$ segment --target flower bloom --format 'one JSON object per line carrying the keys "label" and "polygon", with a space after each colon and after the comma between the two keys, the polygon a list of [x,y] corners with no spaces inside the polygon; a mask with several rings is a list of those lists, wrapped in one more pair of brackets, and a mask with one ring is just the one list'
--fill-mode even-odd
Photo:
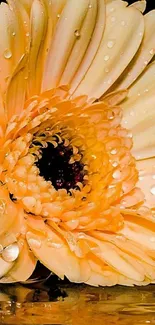
{"label": "flower bloom", "polygon": [[0,5],[0,181],[0,283],[6,283],[20,281],[25,281],[31,277],[38,260],[51,271],[62,279],[66,276],[71,282],[108,286],[117,284],[134,285],[144,285],[155,282],[155,132],[154,128],[155,112],[155,65],[153,59],[155,51],[155,36],[152,32],[155,27],[155,10],[143,15],[146,5],[145,1],[139,1],[130,6],[123,0],[9,0]]}

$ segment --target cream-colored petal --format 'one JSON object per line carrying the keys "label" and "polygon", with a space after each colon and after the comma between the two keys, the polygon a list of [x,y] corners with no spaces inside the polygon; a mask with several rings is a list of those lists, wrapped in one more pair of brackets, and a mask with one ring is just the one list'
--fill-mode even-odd
{"label": "cream-colored petal", "polygon": [[13,267],[14,263],[13,262],[9,262],[11,263],[4,261],[0,256],[0,278],[4,276],[6,275],[4,274],[7,274],[9,270]]}
{"label": "cream-colored petal", "polygon": [[139,172],[139,181],[137,185],[138,186],[142,189],[143,193],[144,193],[146,202],[145,205],[151,208],[155,208],[155,158],[151,158],[153,159],[148,159],[140,161],[137,161],[136,165]]}
{"label": "cream-colored petal", "polygon": [[96,0],[90,0],[89,9],[84,20],[81,28],[80,31],[75,32],[77,38],[77,42],[75,42],[75,44],[72,50],[64,71],[61,78],[60,83],[61,84],[70,84],[84,56],[93,34],[97,16],[97,11],[98,9]]}
{"label": "cream-colored petal", "polygon": [[22,19],[22,13],[13,1],[9,0],[9,5],[2,3],[0,6],[0,41],[1,45],[0,50],[0,70],[1,68],[0,77],[1,90],[3,94],[5,91],[11,76],[14,69],[21,57],[25,52],[26,45],[27,43],[25,35],[25,31]]}
{"label": "cream-colored petal", "polygon": [[80,265],[77,258],[75,256],[70,250],[66,243],[62,240],[60,236],[59,236],[48,227],[45,227],[49,237],[42,236],[34,231],[28,232],[26,237],[27,237],[28,244],[36,257],[49,269],[58,276],[62,279],[66,276],[70,281],[75,282],[80,282]]}
{"label": "cream-colored petal", "polygon": [[140,272],[139,268],[135,263],[136,260],[132,261],[129,260],[129,255],[125,254],[123,254],[123,252],[117,248],[112,244],[105,242],[97,241],[100,249],[100,251],[98,251],[94,252],[96,256],[97,256],[102,260],[113,268],[118,272],[126,276],[131,279],[133,279],[136,281],[143,281],[144,279],[144,275]]}
{"label": "cream-colored petal", "polygon": [[103,36],[105,25],[105,9],[106,9],[105,5],[104,0],[99,0],[97,3],[98,11],[97,15],[95,28],[91,39],[86,53],[80,66],[76,74],[71,83],[71,88],[70,92],[73,93],[83,78],[90,66],[96,54],[100,44],[101,40]]}
{"label": "cream-colored petal", "polygon": [[25,240],[19,240],[18,245],[19,243],[20,249],[20,253],[18,258],[15,264],[11,270],[8,275],[14,280],[18,281],[25,281],[30,277],[34,270],[36,266],[36,259],[31,251],[30,251],[28,246]]}
{"label": "cream-colored petal", "polygon": [[83,21],[89,8],[89,0],[69,0],[66,5],[59,19],[52,41],[48,55],[45,68],[43,80],[42,89],[44,91],[56,86],[60,80],[62,74],[64,70],[69,56],[74,45],[78,40],[76,36],[77,31],[80,31],[82,26]]}
{"label": "cream-colored petal", "polygon": [[40,92],[42,75],[43,71],[43,67],[44,61],[42,56],[43,46],[47,28],[47,14],[46,9],[42,0],[34,0],[32,6],[31,11],[31,15],[30,19],[31,23],[31,40],[29,56],[29,65],[28,86],[28,97],[30,97],[39,93]]}
{"label": "cream-colored petal", "polygon": [[94,97],[99,98],[102,94],[106,92],[121,74],[132,59],[137,51],[142,40],[144,29],[144,24],[143,17],[139,11],[134,8],[130,7],[131,8],[122,8],[117,10],[113,13],[109,14],[107,18],[105,31],[103,39],[97,54],[92,64],[83,80],[75,92],[74,96],[80,95],[84,93],[90,97]]}
{"label": "cream-colored petal", "polygon": [[[0,192],[0,236],[3,234],[7,235],[6,234],[9,228],[15,221],[16,215],[17,217],[17,209],[15,205],[13,204],[11,200],[9,200],[8,194],[7,190],[3,189],[3,188],[1,185]],[[2,244],[1,239],[0,240],[0,244]],[[8,217],[9,214],[9,219]]]}
{"label": "cream-colored petal", "polygon": [[146,66],[151,60],[155,53],[155,36],[152,32],[155,28],[155,10],[153,10],[146,15],[144,16],[145,30],[144,37],[141,45],[138,51],[133,59],[127,68],[122,75],[121,74],[120,80],[117,81],[116,85],[114,85],[113,89],[118,90],[125,89],[127,88],[133,83],[146,67]]}
{"label": "cream-colored petal", "polygon": [[113,0],[107,1],[108,0],[104,1],[106,2],[106,16],[110,15],[111,13],[115,14],[115,11],[122,8],[127,7],[128,3],[128,2],[120,0]]}
{"label": "cream-colored petal", "polygon": [[135,7],[137,9],[143,13],[145,11],[146,7],[146,0],[139,0],[141,1],[137,1],[130,5],[131,6]]}
{"label": "cream-colored petal", "polygon": [[[31,9],[31,8],[33,1],[34,0],[20,0],[21,4],[22,3],[25,9],[29,14]],[[15,0],[18,1],[19,1],[19,0]]]}
{"label": "cream-colored petal", "polygon": [[[119,233],[124,235],[124,236],[130,240],[131,240],[137,244],[141,247],[142,245],[143,249],[147,249],[153,252],[154,255],[155,251],[155,232],[152,230],[148,229],[145,227],[139,225],[132,222],[126,221],[124,227]],[[154,229],[153,226],[152,229]]]}
{"label": "cream-colored petal", "polygon": [[123,116],[122,125],[127,128],[131,130],[133,134],[133,153],[137,160],[152,157],[155,155],[155,131],[154,124],[155,112],[154,108],[155,104],[155,95],[154,91],[155,83],[155,63],[153,62],[134,84],[129,90],[128,97],[121,105],[123,109]]}
{"label": "cream-colored petal", "polygon": [[6,100],[6,111],[8,120],[10,120],[13,115],[15,114],[16,115],[23,111],[25,101],[27,82],[27,62],[28,58],[27,55],[23,55],[16,68],[15,69],[8,85],[5,102]]}
{"label": "cream-colored petal", "polygon": [[105,102],[110,106],[114,106],[117,105],[124,100],[125,100],[128,94],[128,90],[117,90],[119,91],[115,91],[110,93],[105,96],[103,95],[104,96],[100,98],[101,102],[103,100]]}
{"label": "cream-colored petal", "polygon": [[113,244],[117,247],[131,256],[133,256],[141,261],[146,263],[151,266],[155,267],[155,261],[148,256],[145,251],[146,250],[142,250],[141,247],[135,246],[135,243],[130,240],[129,240],[123,236],[122,236],[118,234],[115,235],[98,232],[93,231],[91,234],[96,238],[100,239],[101,240],[109,242]]}

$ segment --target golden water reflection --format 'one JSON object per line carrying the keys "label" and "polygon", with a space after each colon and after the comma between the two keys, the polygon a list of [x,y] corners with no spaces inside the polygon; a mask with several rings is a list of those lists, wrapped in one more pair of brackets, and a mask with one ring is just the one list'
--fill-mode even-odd
{"label": "golden water reflection", "polygon": [[139,288],[118,287],[106,288],[93,288],[93,287],[63,284],[57,285],[37,285],[33,288],[19,285],[0,286],[0,324],[33,324],[38,325],[43,324],[58,325],[104,325],[132,325],[155,324],[155,286],[151,286]]}

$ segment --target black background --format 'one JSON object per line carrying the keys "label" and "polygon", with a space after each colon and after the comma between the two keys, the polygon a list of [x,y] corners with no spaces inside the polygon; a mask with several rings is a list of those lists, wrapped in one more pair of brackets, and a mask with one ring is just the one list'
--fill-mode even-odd
{"label": "black background", "polygon": [[[155,9],[155,0],[147,0],[147,8],[146,12],[147,12],[152,9]],[[131,0],[127,1],[129,3],[130,4],[136,1],[137,0]],[[2,2],[7,2],[3,0],[3,1],[0,0],[0,4]],[[58,1],[60,0],[56,0]]]}

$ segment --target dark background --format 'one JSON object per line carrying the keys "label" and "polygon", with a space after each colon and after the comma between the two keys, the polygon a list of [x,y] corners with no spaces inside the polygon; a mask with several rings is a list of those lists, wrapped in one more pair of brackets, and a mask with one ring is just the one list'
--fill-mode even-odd
{"label": "dark background", "polygon": [[[147,8],[146,12],[152,9],[155,9],[155,0],[147,0]],[[129,0],[128,3],[130,4],[136,1],[137,0]],[[0,4],[2,2],[7,2],[5,0],[1,1],[3,0],[0,0]]]}

